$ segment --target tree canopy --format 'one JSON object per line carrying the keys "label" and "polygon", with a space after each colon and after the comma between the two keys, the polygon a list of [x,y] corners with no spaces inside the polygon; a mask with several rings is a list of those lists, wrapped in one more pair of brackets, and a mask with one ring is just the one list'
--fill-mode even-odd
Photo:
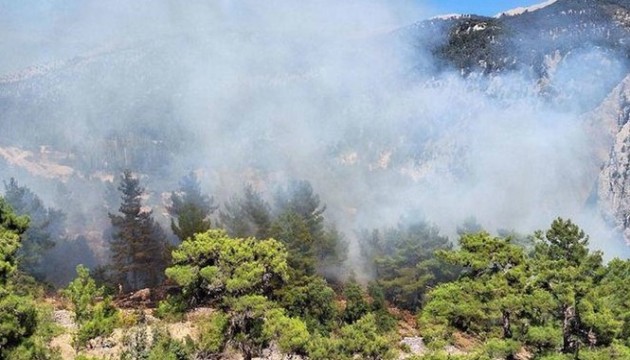
{"label": "tree canopy", "polygon": [[21,237],[28,228],[28,218],[17,216],[4,198],[0,197],[0,359],[8,359],[12,351],[26,342],[35,333],[37,326],[37,311],[31,297],[17,292],[12,278],[18,267],[18,258],[17,253],[21,243]]}
{"label": "tree canopy", "polygon": [[47,208],[39,197],[27,187],[18,185],[20,184],[12,177],[9,182],[5,182],[5,199],[17,214],[28,216],[30,220],[28,229],[24,232],[21,246],[18,252],[20,259],[19,265],[21,269],[40,280],[44,280],[47,276],[47,262],[50,261],[50,250],[59,242],[65,240],[65,221],[66,215],[59,210],[52,208]]}
{"label": "tree canopy", "polygon": [[172,253],[173,265],[166,270],[166,275],[183,288],[183,293],[194,303],[217,300],[227,296],[235,297],[250,294],[270,294],[276,286],[288,280],[288,270],[287,255],[284,245],[273,239],[260,240],[253,238],[230,238],[225,230],[209,230],[205,233],[197,234],[183,242]]}
{"label": "tree canopy", "polygon": [[597,346],[607,347],[619,342],[627,343],[627,299],[621,299],[617,292],[627,286],[619,282],[620,277],[629,276],[627,261],[614,260],[607,266],[603,264],[601,252],[588,250],[588,238],[580,228],[569,220],[555,219],[547,231],[535,233],[535,249],[529,254],[509,238],[494,237],[485,232],[462,235],[459,249],[442,251],[439,255],[444,260],[463,268],[458,280],[440,285],[428,293],[428,302],[419,315],[418,319],[427,341],[437,344],[447,341],[455,331],[462,331],[481,338],[489,345],[485,348],[489,354],[501,348],[500,355],[512,360],[525,345],[538,356],[547,356],[555,353],[557,349],[568,356],[579,358],[581,352],[587,353]]}
{"label": "tree canopy", "polygon": [[193,236],[194,234],[204,232],[211,228],[211,224],[210,215],[219,208],[214,202],[214,198],[202,193],[199,181],[195,173],[191,172],[180,181],[180,188],[171,194],[171,205],[166,208],[171,218],[171,228],[174,234],[182,241]]}
{"label": "tree canopy", "polygon": [[134,176],[130,170],[124,170],[118,189],[121,193],[121,204],[119,210],[120,214],[109,214],[113,230],[110,245],[113,267],[116,273],[116,280],[126,289],[131,290],[155,286],[163,279],[163,272],[167,264],[167,247],[166,236],[162,228],[155,221],[152,216],[152,211],[143,208],[142,198],[145,194],[144,188],[140,186],[140,180]]}

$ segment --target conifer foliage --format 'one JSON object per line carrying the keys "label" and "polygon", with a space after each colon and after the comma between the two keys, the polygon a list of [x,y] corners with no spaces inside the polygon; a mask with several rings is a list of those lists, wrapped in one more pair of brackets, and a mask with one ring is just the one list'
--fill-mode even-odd
{"label": "conifer foliage", "polygon": [[37,325],[37,318],[36,309],[30,297],[19,294],[15,291],[15,286],[11,278],[17,270],[17,253],[21,240],[21,235],[26,231],[29,221],[27,217],[18,217],[4,199],[0,197],[0,359],[8,359],[12,350],[25,343],[35,332]]}
{"label": "conifer foliage", "polygon": [[254,237],[258,239],[273,238],[281,242],[286,248],[289,253],[289,264],[293,272],[294,279],[304,276],[308,277],[317,274],[329,275],[342,272],[343,264],[347,257],[347,244],[340,233],[333,224],[327,224],[324,215],[327,206],[321,204],[320,199],[309,182],[304,180],[293,180],[277,190],[273,197],[273,207],[264,199],[262,194],[256,191],[251,185],[246,186],[241,197],[235,196],[228,201],[219,215],[222,225],[231,237]]}
{"label": "conifer foliage", "polygon": [[52,208],[47,208],[39,197],[27,187],[21,185],[12,177],[9,182],[5,182],[5,199],[17,215],[29,216],[30,221],[29,226],[22,237],[22,243],[18,252],[20,269],[40,280],[47,278],[45,265],[51,260],[49,251],[58,243],[65,240],[65,214],[59,210]]}
{"label": "conifer foliage", "polygon": [[118,190],[122,193],[121,197],[122,201],[119,210],[120,214],[109,214],[113,229],[110,244],[113,268],[116,273],[116,277],[120,284],[127,290],[133,290],[158,285],[163,278],[163,273],[167,263],[167,245],[165,232],[152,217],[152,211],[143,209],[142,200],[145,191],[138,178],[134,176],[130,170],[124,170]]}
{"label": "conifer foliage", "polygon": [[230,238],[224,230],[210,230],[202,234],[197,234],[183,242],[173,253],[173,266],[166,269],[166,275],[183,288],[183,293],[192,304],[248,294],[268,294],[277,286],[285,282],[288,276],[287,254],[284,245],[273,239],[260,240],[253,238]]}
{"label": "conifer foliage", "polygon": [[546,232],[537,232],[534,237],[535,247],[529,254],[509,238],[494,237],[484,232],[463,235],[458,249],[440,251],[437,256],[464,269],[457,280],[441,284],[429,291],[428,300],[418,317],[425,341],[434,347],[448,343],[456,331],[463,332],[482,340],[484,344],[479,350],[485,358],[515,359],[524,347],[538,359],[628,359],[628,307],[627,297],[628,261],[614,260],[607,267],[602,261],[602,253],[588,249],[589,238],[580,228],[569,220],[557,218]]}
{"label": "conifer foliage", "polygon": [[202,193],[199,181],[195,173],[192,172],[181,180],[179,190],[171,194],[171,200],[172,204],[167,209],[169,214],[172,218],[171,223],[171,228],[174,234],[178,237],[181,242],[197,233],[202,233],[210,229],[211,223],[209,216],[219,208],[214,203],[214,198]]}

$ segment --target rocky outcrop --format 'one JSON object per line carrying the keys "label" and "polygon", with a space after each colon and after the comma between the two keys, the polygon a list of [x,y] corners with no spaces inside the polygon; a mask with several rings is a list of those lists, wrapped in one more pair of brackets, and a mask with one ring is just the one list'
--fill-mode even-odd
{"label": "rocky outcrop", "polygon": [[[615,223],[624,233],[626,240],[630,239],[630,123],[630,75],[620,84],[613,91],[594,113],[592,119],[593,135],[600,153],[599,156],[603,162],[599,177],[597,194],[600,208],[608,219]],[[603,154],[607,149],[607,155]]]}
{"label": "rocky outcrop", "polygon": [[419,356],[424,355],[427,351],[426,345],[424,343],[423,338],[415,336],[416,337],[407,337],[403,338],[400,344],[403,349],[407,348],[408,352],[400,355],[398,359],[406,359],[413,356]]}

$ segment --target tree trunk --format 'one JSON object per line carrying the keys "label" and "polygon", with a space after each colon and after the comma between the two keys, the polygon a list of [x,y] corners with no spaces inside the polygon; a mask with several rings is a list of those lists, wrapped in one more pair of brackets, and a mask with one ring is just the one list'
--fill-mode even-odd
{"label": "tree trunk", "polygon": [[510,319],[510,312],[508,311],[503,311],[502,313],[503,327],[503,337],[504,339],[508,339],[512,338],[511,324]]}
{"label": "tree trunk", "polygon": [[563,312],[564,317],[563,322],[563,344],[562,353],[574,353],[576,349],[576,343],[573,337],[573,324],[575,320],[575,310],[573,306],[565,306]]}
{"label": "tree trunk", "polygon": [[[503,327],[503,337],[504,339],[508,339],[512,338],[511,324],[510,317],[511,313],[508,311],[503,311],[502,313]],[[509,354],[506,356],[506,360],[513,360],[515,359],[514,354]]]}

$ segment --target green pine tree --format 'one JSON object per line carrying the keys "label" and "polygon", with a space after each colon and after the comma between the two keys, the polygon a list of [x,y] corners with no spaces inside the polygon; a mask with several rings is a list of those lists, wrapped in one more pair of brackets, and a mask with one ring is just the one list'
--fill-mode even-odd
{"label": "green pine tree", "polygon": [[113,268],[116,273],[116,278],[125,289],[132,290],[159,285],[163,277],[163,272],[167,265],[167,246],[165,233],[152,217],[152,211],[148,211],[142,208],[142,197],[145,193],[138,178],[134,177],[130,170],[125,170],[121,178],[121,182],[118,188],[122,195],[122,201],[119,209],[120,214],[109,214],[113,229],[110,244]]}
{"label": "green pine tree", "polygon": [[20,184],[12,177],[7,184],[5,181],[5,199],[11,206],[18,215],[24,215],[28,216],[30,220],[29,227],[23,235],[22,244],[18,252],[20,259],[19,263],[20,269],[39,280],[44,280],[47,276],[46,266],[49,259],[50,251],[55,245],[55,244],[66,240],[65,221],[66,217],[64,213],[58,210],[46,207],[41,199],[27,187],[18,185]]}
{"label": "green pine tree", "polygon": [[166,209],[172,218],[171,223],[171,229],[181,242],[197,233],[202,233],[208,230],[212,225],[209,217],[219,207],[214,204],[214,198],[202,193],[198,179],[194,172],[192,172],[181,180],[179,190],[171,194],[171,205]]}

